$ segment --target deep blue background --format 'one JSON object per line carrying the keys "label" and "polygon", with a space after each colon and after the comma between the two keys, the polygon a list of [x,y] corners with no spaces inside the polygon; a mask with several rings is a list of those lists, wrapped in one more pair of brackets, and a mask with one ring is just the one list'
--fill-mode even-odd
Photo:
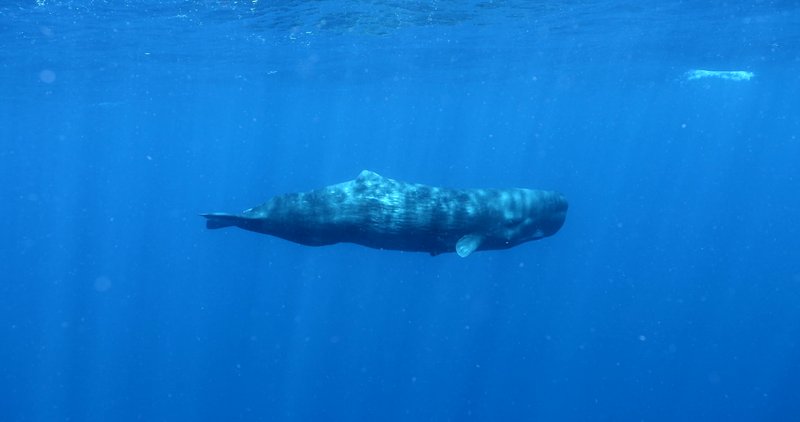
{"label": "deep blue background", "polygon": [[[8,421],[111,420],[794,420],[800,417],[800,170],[800,10],[783,2],[731,2],[719,7],[671,2],[291,2],[79,2],[42,0],[0,6],[0,416]],[[243,210],[280,193],[306,190],[354,178],[364,168],[401,180],[454,187],[522,187],[558,189],[571,201],[566,225],[556,236],[505,251],[478,253],[466,258],[373,250],[351,245],[309,248],[239,230],[206,231],[198,212]],[[685,80],[684,72],[698,68],[753,71],[751,81]]]}

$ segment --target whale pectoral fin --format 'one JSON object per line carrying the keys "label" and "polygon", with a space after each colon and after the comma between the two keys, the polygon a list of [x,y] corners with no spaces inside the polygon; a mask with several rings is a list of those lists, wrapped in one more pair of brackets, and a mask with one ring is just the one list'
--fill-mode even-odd
{"label": "whale pectoral fin", "polygon": [[458,255],[463,258],[468,256],[478,248],[483,240],[483,236],[478,235],[474,234],[469,234],[460,238],[456,244],[455,249]]}

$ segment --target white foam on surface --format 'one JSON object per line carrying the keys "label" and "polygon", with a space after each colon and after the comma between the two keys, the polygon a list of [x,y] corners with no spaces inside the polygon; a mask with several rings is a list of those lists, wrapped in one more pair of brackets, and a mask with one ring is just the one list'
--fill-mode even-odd
{"label": "white foam on surface", "polygon": [[746,81],[751,79],[755,76],[753,72],[745,71],[721,71],[697,69],[688,71],[685,75],[687,80],[694,80],[706,78],[715,78],[736,81]]}

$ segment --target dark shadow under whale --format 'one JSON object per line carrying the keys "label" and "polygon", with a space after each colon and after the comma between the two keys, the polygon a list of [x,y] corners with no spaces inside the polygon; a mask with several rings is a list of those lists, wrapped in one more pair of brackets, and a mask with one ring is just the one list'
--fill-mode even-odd
{"label": "dark shadow under whale", "polygon": [[381,249],[427,252],[434,256],[446,252],[455,252],[464,258],[475,251],[505,249],[555,234],[564,223],[568,206],[566,199],[559,192],[518,188],[506,189],[451,189],[403,182],[383,177],[365,169],[356,179],[307,192],[278,195],[263,204],[238,214],[215,213],[201,214],[207,221],[207,228],[212,229],[234,226],[247,230],[275,236],[304,245],[317,246],[346,242]]}

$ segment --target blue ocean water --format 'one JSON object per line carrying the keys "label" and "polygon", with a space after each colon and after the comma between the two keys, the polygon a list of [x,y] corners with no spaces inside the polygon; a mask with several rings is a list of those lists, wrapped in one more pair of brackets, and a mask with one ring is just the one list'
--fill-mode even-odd
{"label": "blue ocean water", "polygon": [[[5,421],[210,420],[585,420],[589,421],[800,420],[800,26],[800,9],[794,2],[572,1],[70,1],[6,1],[0,7],[0,419]],[[304,191],[354,178],[364,168],[401,180],[461,188],[514,186],[560,190],[571,202],[566,224],[555,236],[504,251],[479,252],[467,258],[374,250],[349,244],[312,248],[240,230],[206,231],[199,212],[244,210],[280,193]],[[696,70],[752,72],[752,78],[686,77]]]}

